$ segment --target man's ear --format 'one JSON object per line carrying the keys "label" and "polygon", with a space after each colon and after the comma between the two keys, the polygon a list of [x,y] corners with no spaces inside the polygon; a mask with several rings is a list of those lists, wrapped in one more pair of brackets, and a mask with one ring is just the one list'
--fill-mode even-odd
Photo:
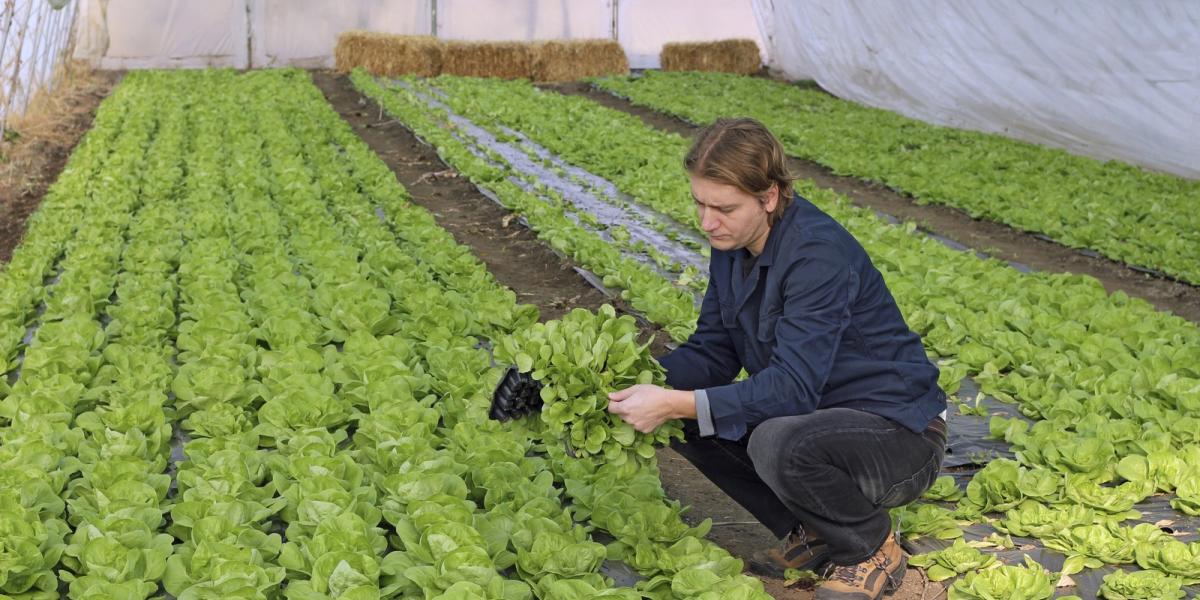
{"label": "man's ear", "polygon": [[773,184],[762,198],[763,208],[768,213],[773,213],[779,205],[779,188],[778,184]]}

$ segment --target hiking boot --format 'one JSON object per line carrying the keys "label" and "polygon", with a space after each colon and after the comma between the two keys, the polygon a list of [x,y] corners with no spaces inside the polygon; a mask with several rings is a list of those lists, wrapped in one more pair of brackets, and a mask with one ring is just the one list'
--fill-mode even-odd
{"label": "hiking boot", "polygon": [[854,565],[835,565],[828,575],[828,579],[817,589],[815,600],[878,600],[886,593],[897,589],[903,579],[908,559],[897,542],[894,535],[889,534],[881,548],[867,560]]}
{"label": "hiking boot", "polygon": [[828,548],[824,540],[814,534],[799,529],[794,531],[781,541],[780,546],[769,550],[756,552],[749,560],[749,567],[751,571],[760,575],[782,579],[786,569],[810,570],[816,572],[828,562],[829,556]]}

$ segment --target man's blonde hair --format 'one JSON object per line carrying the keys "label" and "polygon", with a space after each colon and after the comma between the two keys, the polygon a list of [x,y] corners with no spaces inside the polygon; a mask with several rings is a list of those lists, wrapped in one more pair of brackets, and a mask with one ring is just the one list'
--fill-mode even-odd
{"label": "man's blonde hair", "polygon": [[768,217],[769,225],[775,225],[792,201],[794,176],[787,170],[786,157],[781,143],[761,122],[750,118],[722,118],[700,131],[684,160],[684,167],[689,174],[732,186],[761,200],[774,185],[778,190],[778,204]]}

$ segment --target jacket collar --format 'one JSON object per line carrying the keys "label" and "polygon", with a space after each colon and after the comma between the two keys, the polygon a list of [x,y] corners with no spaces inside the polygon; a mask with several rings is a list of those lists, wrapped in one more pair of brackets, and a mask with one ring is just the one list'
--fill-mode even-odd
{"label": "jacket collar", "polygon": [[802,211],[801,204],[808,202],[793,191],[792,201],[786,209],[780,219],[770,230],[762,253],[758,258],[757,266],[767,266],[771,265],[778,253],[782,240],[786,235],[785,230],[793,228],[795,221],[799,219],[799,215]]}
{"label": "jacket collar", "polygon": [[748,276],[743,279],[742,275],[744,262],[751,258],[749,251],[743,248],[733,252],[732,288],[734,292],[736,311],[740,312],[743,305],[757,286],[760,277],[761,267],[766,267],[772,264],[781,244],[781,240],[785,235],[784,230],[789,229],[799,213],[798,204],[804,200],[794,193],[792,203],[786,208],[782,217],[770,230],[762,252],[757,258],[757,261]]}

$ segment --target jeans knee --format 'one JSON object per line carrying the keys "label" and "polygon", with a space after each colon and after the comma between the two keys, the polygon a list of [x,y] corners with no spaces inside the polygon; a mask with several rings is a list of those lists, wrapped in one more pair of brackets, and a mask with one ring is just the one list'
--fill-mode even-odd
{"label": "jeans knee", "polygon": [[769,483],[777,479],[775,476],[782,467],[783,449],[786,432],[785,424],[779,419],[767,419],[752,430],[747,445],[747,452],[751,459],[760,478]]}
{"label": "jeans knee", "polygon": [[760,424],[751,430],[747,444],[747,451],[750,457],[756,462],[763,454],[763,448],[773,445],[766,439],[772,437],[773,424],[770,419]]}

